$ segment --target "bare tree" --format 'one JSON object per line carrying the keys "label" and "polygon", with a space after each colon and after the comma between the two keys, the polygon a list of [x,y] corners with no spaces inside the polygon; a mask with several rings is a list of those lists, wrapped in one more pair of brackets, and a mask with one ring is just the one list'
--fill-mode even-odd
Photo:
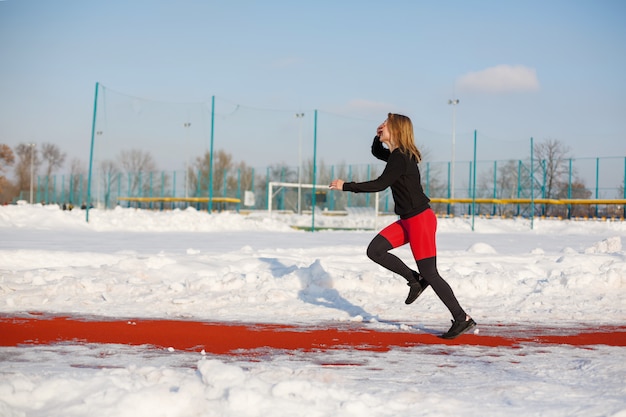
{"label": "bare tree", "polygon": [[50,177],[55,170],[60,168],[63,166],[66,156],[66,154],[62,152],[57,145],[46,143],[42,144],[42,158],[44,163],[46,163],[45,175]]}
{"label": "bare tree", "polygon": [[70,205],[74,205],[77,201],[81,201],[87,190],[87,170],[81,160],[75,157],[70,164],[70,185],[68,195],[68,201]]}
{"label": "bare tree", "polygon": [[[519,167],[520,161],[513,160],[509,160],[497,166],[495,184],[494,183],[494,167],[482,173],[479,179],[478,196],[484,198],[512,199],[520,197],[519,194],[520,189]],[[517,211],[518,205],[508,204],[509,205],[501,204],[492,206],[492,214],[506,215],[504,216],[512,215]]]}
{"label": "bare tree", "polygon": [[[565,199],[571,198],[576,199],[590,199],[593,193],[587,189],[583,181],[576,178],[570,185],[569,182],[561,182],[556,198]],[[592,206],[586,205],[574,205],[570,206],[560,205],[552,208],[551,213],[553,215],[563,217],[594,215]]]}
{"label": "bare tree", "polygon": [[62,152],[56,144],[44,143],[41,148],[42,160],[42,164],[45,164],[45,171],[43,180],[41,184],[42,189],[45,193],[47,199],[48,193],[52,193],[54,186],[54,179],[51,178],[55,170],[62,167],[66,157],[66,154]]}
{"label": "bare tree", "polygon": [[13,186],[5,176],[4,173],[7,167],[13,165],[15,161],[15,157],[13,152],[9,146],[5,144],[0,144],[0,202],[4,201],[9,200],[14,196],[10,195],[14,193]]}
{"label": "bare tree", "polygon": [[[565,175],[568,175],[569,171],[567,162],[570,158],[569,154],[570,150],[567,146],[560,141],[555,139],[549,139],[541,143],[535,145],[534,153],[539,162],[537,169],[541,172],[535,174],[543,178],[543,190],[542,197],[547,198],[556,198],[559,191],[560,184],[564,182]],[[552,208],[549,206],[545,208],[545,214],[549,215]]]}
{"label": "bare tree", "polygon": [[0,175],[4,172],[7,166],[11,166],[15,161],[15,157],[13,152],[9,146],[5,144],[0,144],[0,161],[3,164],[0,164]]}
{"label": "bare tree", "polygon": [[239,162],[235,167],[238,173],[239,180],[241,189],[244,190],[252,190],[254,176],[253,175],[254,172],[252,168],[247,166],[246,162]]}
{"label": "bare tree", "polygon": [[121,152],[118,158],[120,167],[128,175],[130,187],[130,193],[136,195],[140,192],[144,194],[150,191],[150,174],[157,170],[156,164],[152,156],[149,152],[138,149],[132,149],[130,150]]}
{"label": "bare tree", "polygon": [[229,175],[234,165],[232,155],[222,150],[217,152],[213,161],[214,177],[213,184],[214,190],[221,189],[223,196],[227,196],[229,189],[233,189],[236,185],[236,179],[231,175]]}
{"label": "bare tree", "polygon": [[539,168],[542,172],[545,181],[544,188],[545,186],[544,198],[553,198],[558,191],[558,184],[568,172],[568,167],[567,162],[570,158],[569,153],[571,149],[558,140],[554,139],[549,139],[544,142],[535,145],[535,156],[539,161]]}
{"label": "bare tree", "polygon": [[20,192],[28,190],[30,187],[32,175],[33,183],[41,164],[38,150],[34,144],[25,144],[21,143],[16,147],[15,152],[18,158],[18,161],[15,167],[15,172],[17,187]]}
{"label": "bare tree", "polygon": [[[197,157],[195,161],[188,170],[189,182],[189,187],[195,196],[198,192],[205,195],[208,193],[210,176],[209,175],[211,160],[210,152],[206,152],[203,156]],[[222,150],[218,150],[215,154],[213,160],[213,191],[220,190],[224,192],[223,187],[224,179],[229,177],[228,172],[233,166],[233,156]],[[229,179],[227,181],[231,182],[236,180]]]}
{"label": "bare tree", "polygon": [[104,160],[99,163],[99,171],[101,178],[102,191],[104,198],[104,203],[106,208],[110,207],[111,200],[112,187],[118,176],[120,172],[118,166],[114,161],[110,160]]}

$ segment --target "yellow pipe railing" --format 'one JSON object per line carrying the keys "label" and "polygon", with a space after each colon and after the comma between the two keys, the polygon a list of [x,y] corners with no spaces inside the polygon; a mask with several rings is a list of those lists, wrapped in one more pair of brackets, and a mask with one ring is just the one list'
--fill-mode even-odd
{"label": "yellow pipe railing", "polygon": [[214,203],[239,203],[242,201],[240,199],[227,197],[213,197],[211,200],[207,197],[118,197],[118,200],[123,201],[146,203],[173,202],[203,203],[208,203],[210,200]]}
{"label": "yellow pipe railing", "polygon": [[457,203],[464,204],[470,204],[474,202],[477,204],[529,204],[533,203],[537,205],[547,204],[560,205],[626,205],[626,199],[540,199],[540,198],[532,200],[528,198],[497,199],[491,198],[476,198],[475,200],[471,198],[456,198],[452,199],[446,198],[431,198],[431,203],[453,204]]}

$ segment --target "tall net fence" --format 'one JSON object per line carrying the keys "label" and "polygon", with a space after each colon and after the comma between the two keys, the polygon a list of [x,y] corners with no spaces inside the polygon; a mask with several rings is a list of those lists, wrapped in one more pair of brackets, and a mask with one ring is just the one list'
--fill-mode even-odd
{"label": "tall net fence", "polygon": [[[378,178],[385,164],[372,158],[370,148],[375,128],[382,120],[368,120],[315,110],[292,111],[250,107],[223,98],[213,97],[209,101],[193,103],[171,103],[135,97],[100,86],[97,94],[90,175],[53,175],[37,178],[36,199],[42,202],[69,202],[75,205],[90,201],[89,207],[110,208],[117,206],[168,209],[192,206],[204,210],[266,210],[270,205],[276,210],[291,212],[312,212],[314,208],[331,213],[376,206],[380,213],[392,213],[394,209],[390,191],[386,190],[377,196],[330,191],[327,186],[333,178],[349,181],[365,181]],[[438,161],[431,157],[429,144],[450,143],[450,134],[430,132],[415,125],[416,142],[423,154],[421,169],[423,186],[437,213],[453,215],[475,214],[513,216],[578,216],[623,215],[623,205],[600,205],[561,206],[503,201],[514,199],[625,199],[626,158],[622,156],[599,158],[548,158],[532,146],[530,138],[502,138],[479,132],[457,132],[450,160]],[[314,188],[280,187],[269,194],[270,182],[312,184]]]}
{"label": "tall net fence", "polygon": [[[341,177],[353,181],[371,180],[381,173],[379,166],[339,163],[331,163],[350,156],[345,154],[345,149],[364,154],[360,159],[370,159],[369,150],[376,122],[315,111],[289,111],[245,106],[223,98],[213,97],[210,102],[190,103],[166,103],[132,96],[100,86],[95,111],[95,125],[91,161],[91,178],[90,201],[93,206],[110,208],[118,204],[139,204],[150,207],[181,207],[191,204],[203,209],[231,207],[253,209],[267,208],[270,198],[276,199],[275,206],[285,210],[311,210],[313,205],[332,210],[341,210],[348,206],[370,205],[370,195],[346,196],[325,193],[332,178]],[[269,197],[267,184],[272,181],[317,184],[319,189],[300,193],[297,199],[282,192]],[[263,155],[273,162],[261,167],[254,165]]]}

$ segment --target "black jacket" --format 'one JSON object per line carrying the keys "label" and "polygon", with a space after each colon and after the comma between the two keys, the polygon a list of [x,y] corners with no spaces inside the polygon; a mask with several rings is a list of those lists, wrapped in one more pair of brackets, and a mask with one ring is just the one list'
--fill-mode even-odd
{"label": "black jacket", "polygon": [[357,193],[364,192],[379,192],[390,186],[395,205],[395,213],[404,219],[417,215],[430,207],[430,199],[425,195],[421,183],[421,175],[416,161],[409,155],[402,153],[398,148],[392,152],[383,146],[376,135],[372,145],[372,153],[376,158],[388,162],[382,174],[375,180],[357,183],[353,182],[344,182],[343,190]]}

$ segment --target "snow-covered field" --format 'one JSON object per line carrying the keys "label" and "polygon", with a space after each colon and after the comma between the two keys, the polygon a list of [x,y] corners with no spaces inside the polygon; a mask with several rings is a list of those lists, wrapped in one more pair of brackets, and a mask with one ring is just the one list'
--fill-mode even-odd
{"label": "snow-covered field", "polygon": [[[0,348],[0,416],[15,416],[488,416],[495,415],[592,416],[626,416],[626,348],[525,345],[520,348],[430,345],[389,351],[270,352],[262,357],[202,355],[198,353],[112,345],[59,344]],[[325,231],[313,233],[292,230],[290,224],[310,225],[310,218],[256,213],[245,216],[231,213],[210,214],[194,211],[153,212],[119,208],[111,211],[91,210],[88,224],[83,210],[63,211],[55,207],[21,205],[0,207],[0,313],[42,312],[115,317],[147,317],[278,323],[362,322],[363,327],[385,328],[390,320],[444,331],[449,327],[449,313],[430,289],[414,305],[404,305],[407,288],[403,280],[374,264],[365,256],[365,248],[376,231]],[[626,222],[535,220],[532,231],[527,220],[477,219],[473,232],[468,219],[439,219],[439,272],[450,283],[463,307],[481,324],[517,323],[559,326],[622,324],[626,323],[626,254],[623,248]],[[318,216],[318,226],[359,227],[375,225],[370,217],[353,215],[345,217]],[[408,247],[395,252],[407,261],[410,257]],[[396,219],[377,218],[378,228]]]}

